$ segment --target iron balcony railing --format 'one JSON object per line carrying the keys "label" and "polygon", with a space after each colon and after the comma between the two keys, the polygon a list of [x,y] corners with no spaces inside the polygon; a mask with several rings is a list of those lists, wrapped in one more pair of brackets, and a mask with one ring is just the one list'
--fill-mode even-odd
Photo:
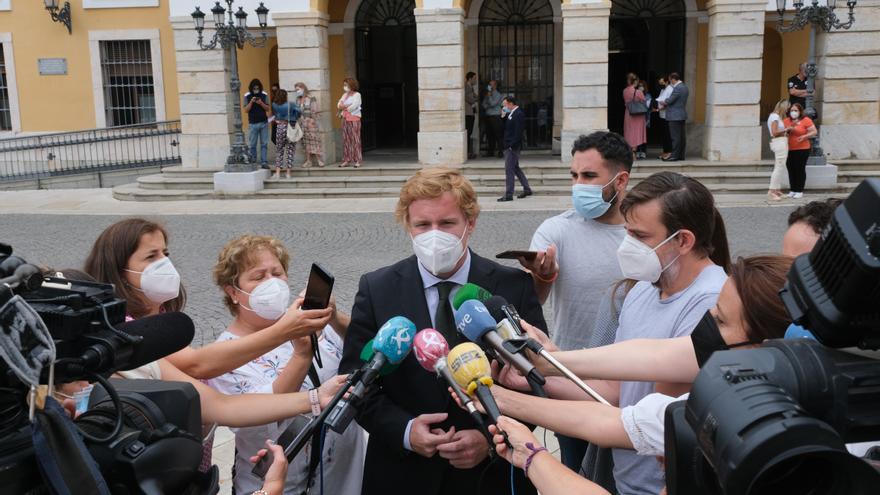
{"label": "iron balcony railing", "polygon": [[0,139],[0,181],[5,181],[66,175],[99,170],[103,171],[180,163],[180,121],[176,120],[69,132]]}

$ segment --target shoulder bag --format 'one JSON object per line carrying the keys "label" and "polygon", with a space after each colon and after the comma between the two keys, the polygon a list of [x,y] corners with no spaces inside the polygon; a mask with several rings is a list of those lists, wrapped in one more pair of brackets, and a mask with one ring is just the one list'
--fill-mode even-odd
{"label": "shoulder bag", "polygon": [[641,102],[635,101],[635,95],[638,90],[634,88],[633,96],[631,100],[625,104],[630,115],[643,115],[648,113],[648,108],[645,102]]}
{"label": "shoulder bag", "polygon": [[301,140],[303,136],[303,130],[298,119],[292,126],[290,122],[292,115],[290,106],[290,102],[288,102],[288,123],[286,131],[286,135],[289,142],[295,143]]}

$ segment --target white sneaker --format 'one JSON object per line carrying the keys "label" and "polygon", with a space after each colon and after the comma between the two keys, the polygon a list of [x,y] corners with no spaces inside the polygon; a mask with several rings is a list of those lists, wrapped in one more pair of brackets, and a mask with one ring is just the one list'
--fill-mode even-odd
{"label": "white sneaker", "polygon": [[803,197],[803,193],[801,192],[795,192],[797,193],[792,193],[792,198],[795,199],[800,199]]}
{"label": "white sneaker", "polygon": [[787,195],[788,198],[794,198],[796,193],[792,192],[789,192]]}

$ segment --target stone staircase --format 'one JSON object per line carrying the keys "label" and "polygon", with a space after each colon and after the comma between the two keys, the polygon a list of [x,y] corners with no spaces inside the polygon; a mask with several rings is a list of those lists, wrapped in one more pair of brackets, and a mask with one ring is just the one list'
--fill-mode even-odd
{"label": "stone staircase", "polygon": [[[368,161],[361,169],[341,168],[331,164],[324,168],[295,168],[290,179],[270,179],[265,181],[265,189],[253,195],[233,195],[213,192],[213,173],[217,170],[197,170],[169,167],[160,174],[139,177],[136,183],[118,186],[113,189],[115,199],[134,201],[153,201],[230,198],[270,199],[363,198],[397,197],[402,183],[421,166],[417,163],[381,163]],[[697,178],[716,194],[764,194],[767,190],[772,164],[770,160],[754,163],[726,162],[711,162],[703,160],[691,160],[669,163],[656,160],[641,160],[634,165],[630,186],[653,173],[664,170],[676,171]],[[568,167],[560,163],[558,158],[526,157],[521,164],[536,195],[555,196],[569,196],[571,183]],[[807,190],[814,193],[846,194],[865,178],[880,177],[880,161],[842,160],[833,163],[839,167],[837,186]],[[504,185],[503,163],[496,159],[481,159],[469,162],[461,167],[466,176],[473,182],[479,195],[500,195]]]}

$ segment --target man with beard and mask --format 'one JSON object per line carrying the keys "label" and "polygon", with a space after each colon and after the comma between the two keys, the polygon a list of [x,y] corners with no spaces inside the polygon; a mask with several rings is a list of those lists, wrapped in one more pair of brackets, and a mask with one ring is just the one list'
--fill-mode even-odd
{"label": "man with beard and mask", "polygon": [[[403,316],[414,322],[417,328],[432,327],[443,333],[451,348],[464,340],[456,333],[451,303],[458,289],[466,283],[473,283],[506,299],[518,309],[522,316],[543,330],[545,326],[542,311],[529,276],[523,271],[503,266],[479,256],[467,248],[475,227],[480,208],[472,184],[456,169],[438,167],[421,169],[403,184],[395,215],[411,239],[415,255],[361,277],[344,346],[340,372],[350,372],[362,367],[361,351],[385,321],[395,316]],[[399,369],[379,379],[379,386],[363,402],[356,420],[370,434],[364,469],[363,495],[411,494],[417,491],[423,495],[506,494],[511,492],[511,466],[500,460],[488,462],[489,445],[467,414],[456,406],[447,393],[446,383],[432,374],[425,372],[411,353],[400,365]],[[535,490],[518,469],[514,474],[515,493],[536,494]]]}
{"label": "man with beard and mask", "polygon": [[[620,204],[626,190],[633,161],[631,149],[623,137],[613,132],[598,131],[588,135],[581,135],[572,145],[571,175],[573,208],[544,221],[536,231],[531,242],[530,250],[539,252],[532,261],[520,257],[520,262],[532,275],[539,301],[543,304],[549,300],[552,308],[551,337],[554,345],[561,350],[574,350],[589,347],[598,306],[604,294],[622,275],[615,253],[625,237],[624,219],[620,211]],[[575,470],[580,466],[587,448],[587,442],[558,435],[563,464]]]}

